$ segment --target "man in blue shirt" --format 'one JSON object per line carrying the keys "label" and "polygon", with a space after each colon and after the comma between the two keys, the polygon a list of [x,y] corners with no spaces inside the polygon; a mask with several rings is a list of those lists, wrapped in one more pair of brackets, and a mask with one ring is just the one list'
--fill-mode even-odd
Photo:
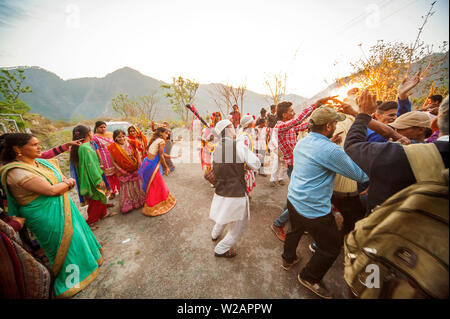
{"label": "man in blue shirt", "polygon": [[[406,113],[411,111],[411,103],[408,97],[409,92],[420,82],[420,72],[418,72],[410,79],[404,79],[398,88],[398,93],[397,102],[393,101],[388,101],[378,105],[377,110],[374,115],[378,121],[388,125],[396,120],[396,118]],[[367,141],[372,142],[387,142],[387,139],[383,137],[374,131],[369,128],[367,130]]]}
{"label": "man in blue shirt", "polygon": [[331,298],[331,294],[322,282],[323,277],[339,255],[343,241],[342,236],[337,227],[342,227],[342,215],[336,215],[336,221],[331,212],[331,200],[336,173],[360,182],[368,182],[368,177],[341,148],[330,140],[334,133],[337,122],[345,119],[345,115],[337,113],[334,109],[323,106],[311,113],[309,122],[310,134],[299,142],[294,149],[294,166],[288,190],[288,206],[291,229],[286,236],[283,255],[283,268],[287,270],[300,260],[296,255],[296,249],[303,234],[306,230],[313,238],[317,245],[316,251],[306,266],[298,276],[299,282],[304,286],[323,298]]}

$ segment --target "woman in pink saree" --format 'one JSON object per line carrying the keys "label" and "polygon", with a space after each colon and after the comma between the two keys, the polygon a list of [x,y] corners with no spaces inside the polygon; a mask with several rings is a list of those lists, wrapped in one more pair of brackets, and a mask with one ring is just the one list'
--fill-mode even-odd
{"label": "woman in pink saree", "polygon": [[117,171],[111,160],[111,158],[108,150],[108,146],[114,142],[112,138],[112,133],[106,131],[106,123],[102,121],[95,122],[94,135],[92,139],[98,147],[97,152],[102,170],[103,170],[109,185],[111,189],[111,195],[110,199],[114,198],[116,194],[120,189],[120,183],[119,179],[117,175]]}

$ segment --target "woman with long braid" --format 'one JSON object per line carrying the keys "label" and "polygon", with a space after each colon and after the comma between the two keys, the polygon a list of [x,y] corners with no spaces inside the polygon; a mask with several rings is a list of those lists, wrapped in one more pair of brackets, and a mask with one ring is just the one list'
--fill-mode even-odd
{"label": "woman with long braid", "polygon": [[[72,146],[70,154],[70,162],[75,166],[79,184],[80,194],[88,203],[88,218],[87,222],[90,226],[95,223],[101,218],[105,217],[107,213],[106,209],[107,209],[106,187],[102,177],[103,173],[100,167],[100,163],[96,153],[93,149],[90,144],[93,135],[89,128],[80,124],[73,129],[73,140],[82,138],[84,142],[79,146]],[[95,229],[98,227],[94,226],[91,228]]]}

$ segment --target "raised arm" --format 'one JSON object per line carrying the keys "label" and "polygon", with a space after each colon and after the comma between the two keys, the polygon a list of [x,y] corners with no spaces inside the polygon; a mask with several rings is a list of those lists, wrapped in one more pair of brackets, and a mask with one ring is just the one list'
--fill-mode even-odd
{"label": "raised arm", "polygon": [[408,97],[409,93],[420,81],[420,71],[419,70],[412,78],[408,79],[404,79],[398,88],[398,103],[397,116],[399,116],[403,114],[411,111],[411,103]]}
{"label": "raised arm", "polygon": [[[368,124],[368,128],[369,128],[378,134],[386,139],[391,139],[394,141],[398,141],[406,145],[411,144],[410,140],[397,132],[387,125],[378,121],[371,119]],[[336,108],[340,112],[354,116],[356,118],[358,114],[350,105],[339,101],[342,104]]]}
{"label": "raised arm", "polygon": [[377,157],[382,152],[386,145],[386,143],[376,143],[368,142],[366,139],[367,130],[369,123],[372,119],[370,115],[375,111],[377,106],[376,101],[376,96],[371,94],[366,90],[364,90],[360,98],[358,104],[360,113],[356,117],[354,122],[347,134],[344,146],[344,150],[350,157],[364,172],[368,173],[370,170],[370,166],[371,160]]}
{"label": "raised arm", "polygon": [[411,141],[406,137],[400,134],[387,125],[378,121],[372,119],[368,124],[369,128],[377,133],[381,136],[389,140],[390,138],[394,141],[399,141],[402,145],[407,145],[411,144]]}
{"label": "raised arm", "polygon": [[289,130],[294,127],[301,124],[304,120],[310,116],[313,111],[319,107],[324,104],[329,100],[330,100],[336,97],[334,96],[330,97],[328,97],[321,99],[320,99],[313,104],[307,108],[305,108],[302,112],[298,114],[291,120],[284,122],[277,126],[279,134]]}
{"label": "raised arm", "polygon": [[259,159],[245,144],[242,140],[241,141],[237,141],[236,146],[236,150],[238,158],[247,165],[250,169],[255,170],[255,171],[259,169],[261,165],[261,163]]}
{"label": "raised arm", "polygon": [[47,159],[49,159],[61,154],[61,153],[65,152],[69,150],[71,146],[76,145],[80,146],[82,142],[82,139],[79,140],[73,141],[72,141],[53,148],[49,150],[42,152],[40,158]]}
{"label": "raised arm", "polygon": [[332,152],[330,158],[334,159],[329,163],[329,169],[345,177],[349,178],[358,182],[363,183],[368,181],[368,177],[360,167],[347,155],[341,147],[336,146]]}

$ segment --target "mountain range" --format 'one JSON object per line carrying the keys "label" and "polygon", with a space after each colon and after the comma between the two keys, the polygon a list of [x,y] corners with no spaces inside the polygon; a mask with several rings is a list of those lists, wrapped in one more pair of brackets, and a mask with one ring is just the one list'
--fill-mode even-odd
{"label": "mountain range", "polygon": [[[23,86],[30,86],[34,92],[20,95],[20,98],[32,108],[31,112],[40,114],[52,120],[68,120],[82,117],[86,119],[102,117],[113,117],[117,116],[112,108],[111,100],[120,94],[127,94],[131,98],[148,95],[153,91],[159,96],[155,114],[155,120],[170,119],[178,119],[177,115],[173,111],[169,102],[160,86],[167,83],[148,76],[128,67],[121,68],[101,78],[83,78],[64,80],[55,74],[40,67],[17,67],[25,70],[26,79]],[[200,84],[195,97],[194,104],[201,115],[214,112],[219,110],[212,97],[214,90],[214,84]],[[244,113],[258,115],[262,107],[268,108],[270,104],[270,97],[246,89],[244,97]],[[296,105],[304,104],[306,98],[296,95],[285,96]]]}
{"label": "mountain range", "polygon": [[[174,113],[161,85],[167,83],[145,75],[136,70],[126,67],[117,70],[101,78],[83,78],[64,80],[57,75],[40,67],[14,67],[9,69],[21,68],[25,70],[26,79],[23,86],[30,86],[34,92],[20,95],[20,98],[30,106],[33,113],[37,113],[52,120],[89,119],[101,117],[116,117],[111,104],[113,98],[122,93],[132,98],[148,95],[152,92],[156,92],[158,99],[154,120],[173,119],[178,119],[178,116]],[[209,84],[200,84],[193,103],[201,115],[209,114],[219,110],[213,99],[215,83]],[[244,97],[244,114],[248,113],[258,116],[262,107],[269,108],[271,101],[269,96],[246,90]],[[337,87],[337,82],[332,84],[309,99],[298,95],[292,94],[284,96],[283,100],[291,101],[297,111],[321,98],[331,94]],[[449,60],[447,56],[445,61],[438,67],[427,72],[432,75],[427,79],[434,82],[438,86],[442,84],[441,78],[445,78],[448,83],[448,74]],[[425,82],[421,82],[413,92],[413,96],[417,97],[426,94],[428,89]],[[412,65],[411,73],[417,71],[420,63]],[[443,54],[435,52],[434,57],[438,59]]]}

